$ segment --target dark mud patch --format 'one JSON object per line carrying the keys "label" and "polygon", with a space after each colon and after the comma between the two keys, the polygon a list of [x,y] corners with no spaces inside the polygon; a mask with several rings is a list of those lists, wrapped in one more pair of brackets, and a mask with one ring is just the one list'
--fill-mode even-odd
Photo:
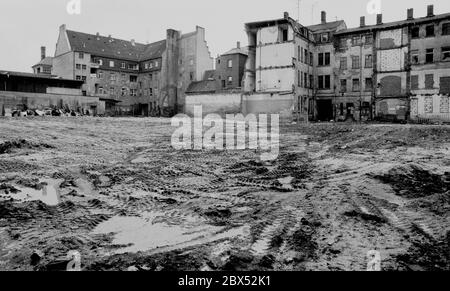
{"label": "dark mud patch", "polygon": [[406,166],[391,169],[387,174],[381,175],[371,175],[371,177],[381,181],[382,182],[390,185],[398,196],[411,199],[427,197],[436,194],[441,194],[450,191],[450,173],[446,173],[445,175],[439,175],[431,172],[417,165],[408,165]]}
{"label": "dark mud patch", "polygon": [[412,247],[404,254],[397,256],[396,258],[400,265],[403,265],[406,270],[413,271],[450,271],[450,232],[447,232],[446,238],[442,241],[438,242],[432,241],[414,241]]}
{"label": "dark mud patch", "polygon": [[23,139],[18,140],[8,141],[0,143],[0,155],[3,154],[10,153],[17,149],[41,149],[45,148],[49,149],[50,148],[54,148],[53,146],[46,144],[42,143],[36,144]]}

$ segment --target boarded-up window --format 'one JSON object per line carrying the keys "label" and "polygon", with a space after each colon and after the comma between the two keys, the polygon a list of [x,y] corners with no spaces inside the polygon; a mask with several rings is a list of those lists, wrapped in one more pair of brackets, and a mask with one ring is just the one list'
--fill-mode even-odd
{"label": "boarded-up window", "polygon": [[446,96],[441,96],[440,105],[440,112],[443,113],[450,113],[450,109],[449,106],[450,102],[450,97]]}
{"label": "boarded-up window", "polygon": [[450,77],[441,77],[440,80],[440,93],[443,94],[450,94]]}
{"label": "boarded-up window", "polygon": [[426,75],[425,76],[425,89],[433,89],[434,87],[434,75],[432,74],[428,74]]}
{"label": "boarded-up window", "polygon": [[419,77],[418,75],[415,75],[411,76],[411,89],[414,90],[418,90],[419,88]]}
{"label": "boarded-up window", "polygon": [[381,96],[400,96],[402,93],[402,86],[401,77],[397,76],[386,76],[381,79]]}
{"label": "boarded-up window", "polygon": [[424,105],[424,109],[425,113],[433,113],[433,98],[431,97],[426,97],[425,100]]}

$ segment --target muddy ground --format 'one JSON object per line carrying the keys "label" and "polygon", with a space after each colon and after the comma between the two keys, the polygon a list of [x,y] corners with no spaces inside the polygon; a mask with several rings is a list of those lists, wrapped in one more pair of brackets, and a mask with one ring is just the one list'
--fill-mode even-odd
{"label": "muddy ground", "polygon": [[46,118],[0,119],[0,270],[65,270],[70,260],[67,256],[70,251],[79,251],[83,270],[141,270],[145,271],[186,270],[366,270],[368,261],[367,253],[372,250],[380,251],[383,270],[450,270],[450,126],[326,124],[285,126],[281,130],[281,146],[279,159],[270,163],[260,161],[258,151],[175,151],[170,144],[171,132],[170,119]]}

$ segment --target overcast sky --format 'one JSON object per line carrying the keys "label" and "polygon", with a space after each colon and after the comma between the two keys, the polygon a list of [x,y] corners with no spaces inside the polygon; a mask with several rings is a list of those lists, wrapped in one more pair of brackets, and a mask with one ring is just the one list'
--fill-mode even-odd
{"label": "overcast sky", "polygon": [[[134,39],[139,42],[154,42],[164,39],[167,27],[180,30],[184,33],[194,31],[196,25],[206,28],[206,38],[213,57],[234,47],[237,41],[241,41],[245,46],[247,40],[244,30],[244,22],[281,18],[284,11],[288,11],[293,18],[298,18],[298,0],[292,0],[92,0],[81,0],[81,14],[70,15],[66,8],[70,0],[0,0],[0,70],[30,71],[32,65],[40,60],[40,45],[47,46],[47,54],[53,56],[58,34],[58,29],[61,24],[66,24],[69,29],[93,34],[98,33],[128,40]],[[371,0],[301,0],[300,5],[300,22],[305,25],[320,22],[320,11],[326,10],[328,20],[344,19],[349,27],[359,26],[359,17],[365,15],[367,24],[374,24],[376,16],[368,14],[367,5]],[[406,19],[406,8],[414,8],[416,17],[425,16],[427,4],[435,4],[435,14],[450,12],[450,1],[445,0],[374,0],[381,1],[384,22]]]}

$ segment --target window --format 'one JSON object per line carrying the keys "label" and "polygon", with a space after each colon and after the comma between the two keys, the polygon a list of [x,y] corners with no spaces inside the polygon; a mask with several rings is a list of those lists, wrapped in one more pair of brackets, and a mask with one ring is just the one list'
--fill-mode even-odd
{"label": "window", "polygon": [[86,76],[82,76],[81,79],[82,81],[86,81],[87,79],[87,77]]}
{"label": "window", "polygon": [[110,95],[115,95],[115,91],[114,87],[111,87],[110,90]]}
{"label": "window", "polygon": [[101,71],[100,70],[97,74],[97,78],[100,79],[102,79],[104,75],[105,74]]}
{"label": "window", "polygon": [[194,81],[194,72],[190,72],[190,81]]}
{"label": "window", "polygon": [[414,26],[411,30],[412,38],[419,38],[420,36],[420,27],[416,26],[415,28]]}
{"label": "window", "polygon": [[442,60],[445,61],[450,61],[450,47],[442,47]]}
{"label": "window", "polygon": [[450,23],[446,23],[442,25],[442,35],[450,35]]}
{"label": "window", "polygon": [[352,56],[352,69],[359,69],[360,67],[360,61],[359,56]]}
{"label": "window", "polygon": [[366,35],[365,38],[365,43],[366,45],[370,45],[373,44],[373,36],[371,35]]}
{"label": "window", "polygon": [[103,95],[104,93],[104,88],[103,87],[99,87],[98,90],[98,94],[99,94]]}
{"label": "window", "polygon": [[323,53],[319,53],[318,56],[318,64],[319,66],[323,66],[324,64],[324,55]]}
{"label": "window", "polygon": [[434,25],[429,25],[427,26],[426,27],[426,37],[434,37],[435,35],[435,29]]}
{"label": "window", "polygon": [[81,81],[82,77],[78,75],[76,76],[76,80],[77,80]]}
{"label": "window", "polygon": [[310,66],[313,66],[314,64],[314,59],[312,51],[309,55],[310,57]]}
{"label": "window", "polygon": [[366,55],[365,58],[365,68],[372,68],[373,66],[373,62],[372,55]]}
{"label": "window", "polygon": [[233,66],[233,61],[232,60],[228,60],[227,66],[228,68],[232,68]]}
{"label": "window", "polygon": [[434,49],[427,49],[426,52],[426,63],[433,63],[434,61]]}
{"label": "window", "polygon": [[155,67],[157,68],[159,66],[159,62],[157,61],[155,61]]}
{"label": "window", "polygon": [[127,88],[123,87],[121,90],[121,96],[126,96],[127,94]]}
{"label": "window", "polygon": [[341,38],[339,42],[339,45],[340,49],[344,49],[347,48],[347,39],[345,38]]}
{"label": "window", "polygon": [[153,88],[150,88],[149,91],[149,95],[152,96],[153,96]]}
{"label": "window", "polygon": [[312,75],[310,75],[309,80],[309,88],[313,88],[314,84],[314,76]]}
{"label": "window", "polygon": [[352,91],[356,92],[360,91],[360,80],[358,79],[353,79],[352,82]]}
{"label": "window", "polygon": [[342,79],[341,81],[340,79],[340,92],[343,93],[347,92],[347,81],[346,79]]}
{"label": "window", "polygon": [[319,76],[318,79],[318,89],[330,89],[331,85],[331,77],[330,75],[327,75],[323,76]]}
{"label": "window", "polygon": [[372,78],[366,78],[365,81],[365,91],[372,91],[373,87],[373,82]]}
{"label": "window", "polygon": [[308,51],[306,48],[304,51],[304,61],[306,65],[308,61],[307,62],[308,57],[309,53],[308,55]]}
{"label": "window", "polygon": [[419,64],[419,51],[417,50],[412,50],[411,53],[411,64]]}
{"label": "window", "polygon": [[303,48],[299,46],[298,47],[298,57],[299,61],[303,63],[304,61],[303,55],[304,56],[303,52]]}
{"label": "window", "polygon": [[145,70],[148,70],[149,66],[148,62],[147,64],[146,62],[144,66]]}
{"label": "window", "polygon": [[228,78],[228,85],[232,85],[233,83],[233,78],[234,77],[230,76]]}
{"label": "window", "polygon": [[324,76],[318,76],[318,89],[324,89]]}
{"label": "window", "polygon": [[87,70],[87,66],[86,65],[82,65],[82,70]]}
{"label": "window", "polygon": [[134,97],[137,96],[137,89],[130,89],[130,95]]}
{"label": "window", "polygon": [[121,69],[126,69],[126,63],[122,62],[121,65]]}
{"label": "window", "polygon": [[321,42],[324,43],[328,42],[329,40],[329,33],[322,33],[321,36]]}
{"label": "window", "polygon": [[329,66],[330,64],[330,53],[325,53],[325,66]]}
{"label": "window", "polygon": [[112,73],[111,73],[110,77],[110,81],[116,81],[116,74]]}
{"label": "window", "polygon": [[109,63],[109,67],[114,67],[115,65],[114,61],[110,61]]}
{"label": "window", "polygon": [[77,70],[81,70],[81,64],[76,64],[76,68]]}
{"label": "window", "polygon": [[341,57],[340,60],[340,69],[343,70],[347,70],[347,57]]}
{"label": "window", "polygon": [[78,54],[79,59],[84,59],[84,53],[80,52]]}
{"label": "window", "polygon": [[361,37],[359,36],[353,36],[352,39],[352,45],[355,46],[360,45],[360,43]]}
{"label": "window", "polygon": [[419,76],[417,75],[412,75],[411,78],[411,90],[418,90],[419,88]]}
{"label": "window", "polygon": [[283,42],[287,42],[288,40],[288,29],[286,29],[282,28],[281,31],[281,41]]}
{"label": "window", "polygon": [[130,82],[135,83],[137,82],[137,76],[134,75],[130,75]]}
{"label": "window", "polygon": [[138,70],[138,65],[136,64],[128,64],[128,69],[131,70]]}
{"label": "window", "polygon": [[440,80],[440,94],[450,94],[450,77],[441,77]]}
{"label": "window", "polygon": [[303,76],[300,70],[299,72],[298,70],[297,75],[298,87],[302,87],[302,76]]}
{"label": "window", "polygon": [[226,80],[222,80],[221,82],[222,84],[222,88],[225,88],[226,86]]}
{"label": "window", "polygon": [[99,59],[97,63],[101,66],[103,66],[103,60],[101,59]]}
{"label": "window", "polygon": [[426,74],[425,77],[425,89],[434,89],[434,75],[432,74]]}

